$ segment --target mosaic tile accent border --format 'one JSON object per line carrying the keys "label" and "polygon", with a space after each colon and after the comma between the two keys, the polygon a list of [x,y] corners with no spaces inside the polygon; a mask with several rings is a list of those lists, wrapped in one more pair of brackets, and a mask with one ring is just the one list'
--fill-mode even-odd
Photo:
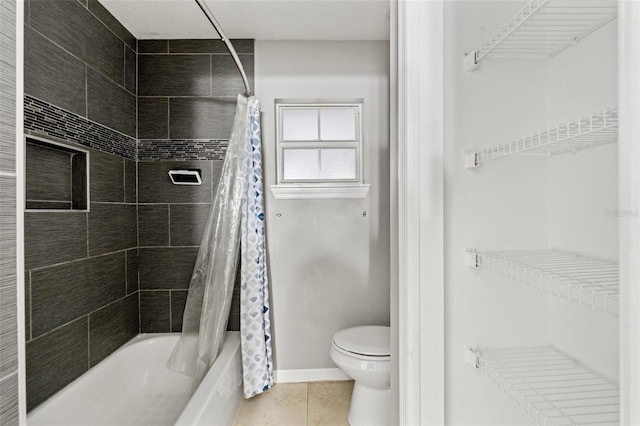
{"label": "mosaic tile accent border", "polygon": [[211,140],[193,139],[177,140],[173,139],[169,140],[156,140],[142,139],[138,141],[138,161],[145,161],[172,160],[224,160],[228,144],[228,140]]}
{"label": "mosaic tile accent border", "polygon": [[48,135],[83,145],[103,152],[120,156],[132,160],[136,160],[136,139],[113,130],[70,112],[33,97],[25,95],[24,100],[24,129],[42,132]]}

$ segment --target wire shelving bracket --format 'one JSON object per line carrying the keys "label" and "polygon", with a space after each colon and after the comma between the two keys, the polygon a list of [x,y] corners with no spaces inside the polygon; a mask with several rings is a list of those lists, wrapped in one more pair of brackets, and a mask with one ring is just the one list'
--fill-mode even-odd
{"label": "wire shelving bracket", "polygon": [[527,250],[484,251],[472,249],[465,249],[465,264],[471,268],[486,269],[532,287],[543,292],[591,309],[612,317],[618,317],[619,287],[618,263],[571,252],[545,249]]}
{"label": "wire shelving bracket", "polygon": [[516,57],[537,59],[541,58],[546,59],[551,58],[569,47],[577,44],[584,38],[617,17],[617,5],[615,0],[532,0],[520,10],[488,40],[478,49],[465,54],[465,67],[468,72],[474,70],[485,57]]}
{"label": "wire shelving bracket", "polygon": [[552,346],[520,348],[495,349],[467,347],[467,360],[471,366],[482,370],[539,425],[583,425],[588,424],[619,425],[619,387],[583,365],[580,361],[565,354]]}
{"label": "wire shelving bracket", "polygon": [[470,168],[478,167],[481,163],[517,154],[540,154],[553,155],[566,153],[604,144],[617,142],[618,136],[618,108],[608,108],[601,112],[597,112],[570,122],[556,126],[546,130],[477,151],[465,151],[465,167]]}

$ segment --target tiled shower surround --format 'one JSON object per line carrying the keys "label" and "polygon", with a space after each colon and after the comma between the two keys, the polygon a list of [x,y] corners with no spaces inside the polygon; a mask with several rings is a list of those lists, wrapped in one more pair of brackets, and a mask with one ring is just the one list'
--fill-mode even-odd
{"label": "tiled shower surround", "polygon": [[[138,40],[138,229],[140,260],[140,303],[141,331],[146,332],[179,331],[190,277],[198,251],[208,213],[217,185],[232,124],[237,94],[243,92],[243,84],[235,65],[221,40]],[[167,171],[176,168],[200,169],[203,179],[203,186],[173,186],[167,178]],[[253,85],[253,40],[235,40],[234,44]],[[229,326],[233,331],[239,329],[239,290],[236,286]]]}
{"label": "tiled shower surround", "polygon": [[[30,0],[25,3],[25,55],[24,77],[25,99],[25,134],[71,145],[89,147],[89,191],[90,203],[88,211],[29,210],[25,214],[25,261],[27,409],[32,409],[93,366],[139,332],[139,311],[137,275],[136,136],[136,40],[96,1],[81,2],[66,0]],[[27,195],[54,192],[51,187],[37,188],[56,179],[42,179],[40,184],[29,177],[39,173],[55,174],[55,156],[32,147],[27,150]],[[49,159],[37,168],[31,155]]]}
{"label": "tiled shower surround", "polygon": [[[27,404],[29,411],[114,351],[137,333],[179,331],[191,272],[221,169],[235,107],[235,96],[243,86],[229,55],[224,52],[219,40],[136,41],[96,0],[30,0],[25,3],[25,134],[89,150],[89,210],[29,210],[25,214]],[[200,168],[204,185],[196,187],[171,185],[167,175],[169,168]],[[237,41],[247,72],[253,77],[253,41]],[[239,328],[238,295],[235,291],[229,329]],[[193,81],[203,81],[203,74],[209,83],[195,91]]]}

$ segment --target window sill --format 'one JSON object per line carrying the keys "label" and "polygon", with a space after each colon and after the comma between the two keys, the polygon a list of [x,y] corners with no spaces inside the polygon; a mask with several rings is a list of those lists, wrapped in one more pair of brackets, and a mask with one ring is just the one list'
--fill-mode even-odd
{"label": "window sill", "polygon": [[270,185],[271,191],[275,199],[346,199],[350,198],[354,199],[367,197],[369,191],[370,185],[366,184],[348,185],[330,185],[292,184],[282,184],[278,185]]}

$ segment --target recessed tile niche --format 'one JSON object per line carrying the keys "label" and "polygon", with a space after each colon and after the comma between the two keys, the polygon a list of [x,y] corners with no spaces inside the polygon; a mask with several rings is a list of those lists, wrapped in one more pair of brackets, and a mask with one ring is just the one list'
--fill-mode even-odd
{"label": "recessed tile niche", "polygon": [[87,210],[88,204],[88,167],[89,155],[87,151],[56,143],[38,138],[26,137],[26,209],[31,210]]}

